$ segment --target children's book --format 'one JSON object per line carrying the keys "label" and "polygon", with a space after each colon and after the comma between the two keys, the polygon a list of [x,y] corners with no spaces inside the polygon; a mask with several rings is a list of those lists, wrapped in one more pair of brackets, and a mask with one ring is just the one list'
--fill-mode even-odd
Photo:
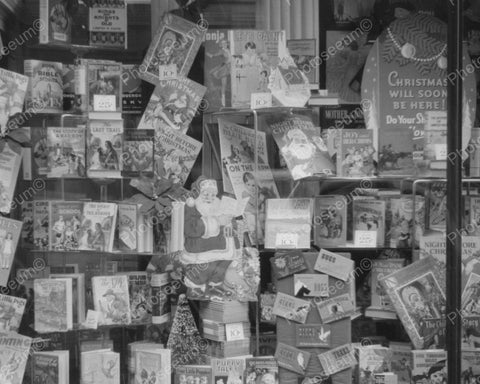
{"label": "children's book", "polygon": [[24,60],[24,74],[29,77],[29,85],[25,99],[25,107],[27,110],[31,109],[36,110],[42,113],[63,113],[63,64],[58,62],[35,60]]}
{"label": "children's book", "polygon": [[81,352],[80,373],[81,382],[85,384],[120,384],[120,353],[113,352],[107,348],[102,350],[97,350]]}
{"label": "children's book", "polygon": [[0,221],[0,286],[7,287],[8,280],[13,263],[15,254],[20,237],[23,223],[20,221],[1,216]]}
{"label": "children's book", "polygon": [[123,121],[119,115],[117,119],[104,119],[96,118],[98,114],[89,119],[87,134],[87,176],[93,178],[121,178],[121,173],[123,165],[122,159],[123,137]]}
{"label": "children's book", "polygon": [[49,238],[50,240],[49,249],[57,251],[74,250],[79,249],[79,242],[81,234],[81,228],[83,208],[83,202],[77,201],[73,201],[69,202],[65,201],[52,201],[50,204],[49,231]]}
{"label": "children's book", "polygon": [[202,143],[183,133],[172,129],[156,130],[155,135],[155,144],[156,170],[157,174],[162,178],[184,185],[196,161],[202,147]]}
{"label": "children's book", "polygon": [[53,351],[41,351],[33,352],[31,365],[33,373],[34,382],[37,380],[44,380],[45,383],[52,383],[58,384],[62,383],[69,384],[69,378],[70,374],[69,367],[69,351],[67,350],[62,351],[58,350]]}
{"label": "children's book", "polygon": [[34,245],[35,249],[40,250],[47,250],[50,248],[49,231],[50,206],[51,202],[46,200],[33,200],[33,231]]}
{"label": "children's book", "polygon": [[112,252],[116,225],[117,211],[117,204],[113,203],[93,202],[85,202],[83,208],[83,217],[80,229],[78,233],[78,250],[88,250],[104,252]]}
{"label": "children's book", "polygon": [[85,167],[85,128],[81,127],[47,127],[47,155],[48,161],[47,170],[47,177],[52,178],[60,178],[64,177],[73,178],[86,176]]}
{"label": "children's book", "polygon": [[127,49],[127,25],[127,4],[126,0],[117,0],[114,2],[93,2],[89,9],[89,42],[91,46],[110,48],[114,48]]}
{"label": "children's book", "polygon": [[0,374],[0,380],[5,383],[18,384],[22,384],[27,364],[30,354],[30,349],[32,342],[31,338],[12,332],[0,332],[0,361],[2,361],[2,370]]}
{"label": "children's book", "polygon": [[158,82],[147,105],[144,113],[138,125],[138,129],[154,129],[157,131],[168,131],[168,129],[179,131],[182,133],[186,133],[192,120],[201,104],[203,96],[207,90],[204,86],[185,77],[174,78],[176,79],[165,80]]}
{"label": "children's book", "polygon": [[326,144],[321,137],[320,128],[315,126],[310,118],[306,116],[296,115],[275,115],[267,122],[270,129],[281,154],[287,165],[293,179],[296,180],[312,176],[335,175],[335,167],[330,157]]}
{"label": "children's book", "polygon": [[347,199],[341,195],[322,195],[322,196],[315,198],[314,207],[313,225],[314,227],[314,244],[320,248],[337,247],[345,246],[347,241]]}
{"label": "children's book", "polygon": [[131,324],[131,318],[129,291],[128,280],[127,275],[115,275],[113,276],[96,276],[92,277],[92,285],[95,310],[99,313],[99,317],[98,321],[99,325]]}
{"label": "children's book", "polygon": [[39,29],[39,40],[40,44],[69,44],[71,40],[72,22],[73,23],[71,12],[70,14],[68,5],[61,0],[40,0],[39,13],[39,19],[44,27]]}
{"label": "children's book", "polygon": [[124,134],[122,156],[122,176],[127,177],[138,177],[140,174],[146,176],[153,176],[154,166],[154,130],[132,129],[125,129]]}
{"label": "children's book", "polygon": [[385,289],[401,321],[415,348],[420,349],[430,344],[436,332],[435,327],[428,327],[425,320],[432,319],[438,319],[445,315],[446,298],[445,295],[445,274],[444,265],[430,256],[411,264],[384,277],[380,282]]}
{"label": "children's book", "polygon": [[34,286],[35,322],[35,330],[40,333],[59,332],[65,332],[73,328],[72,284],[72,279],[66,278],[58,279],[34,279]]}
{"label": "children's book", "polygon": [[155,34],[151,42],[140,68],[140,77],[144,80],[156,85],[159,80],[164,80],[166,76],[183,77],[187,76],[202,42],[208,25],[201,23],[195,24],[185,19],[170,13],[165,13]]}
{"label": "children's book", "polygon": [[375,172],[374,159],[374,155],[375,151],[373,143],[373,131],[365,129],[343,129],[341,132],[341,139],[337,153],[337,176],[344,177],[361,177],[374,176]]}
{"label": "children's book", "polygon": [[26,304],[27,300],[23,298],[1,294],[0,295],[0,308],[2,308],[2,317],[0,323],[0,332],[18,332],[19,327],[22,319]]}

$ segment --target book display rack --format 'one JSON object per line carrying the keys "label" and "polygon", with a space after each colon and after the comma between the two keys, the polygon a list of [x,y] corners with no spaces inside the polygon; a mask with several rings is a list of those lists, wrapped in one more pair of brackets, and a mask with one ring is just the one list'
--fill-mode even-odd
{"label": "book display rack", "polygon": [[425,1],[304,0],[300,1],[252,0],[166,0],[146,2],[127,0],[10,0],[0,6],[0,384],[369,384],[472,383],[480,378],[480,165],[477,75],[480,9],[474,3],[440,5]]}

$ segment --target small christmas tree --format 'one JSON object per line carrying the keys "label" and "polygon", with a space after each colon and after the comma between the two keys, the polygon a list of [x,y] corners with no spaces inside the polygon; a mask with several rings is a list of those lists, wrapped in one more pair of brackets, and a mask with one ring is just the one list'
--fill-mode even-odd
{"label": "small christmas tree", "polygon": [[172,366],[175,368],[180,365],[199,364],[206,364],[206,351],[208,344],[206,340],[202,338],[195,322],[186,296],[182,294],[179,298],[178,305],[167,344],[167,348],[171,350]]}

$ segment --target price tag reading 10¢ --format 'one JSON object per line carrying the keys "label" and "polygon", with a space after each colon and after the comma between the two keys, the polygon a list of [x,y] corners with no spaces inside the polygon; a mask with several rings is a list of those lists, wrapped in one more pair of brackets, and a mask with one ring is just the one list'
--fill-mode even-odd
{"label": "price tag reading 10\u00a2", "polygon": [[115,112],[116,110],[116,96],[114,95],[94,95],[94,111],[99,112]]}
{"label": "price tag reading 10\u00a2", "polygon": [[165,80],[169,80],[176,79],[177,77],[177,68],[176,64],[171,64],[169,65],[160,65],[159,68],[159,78],[161,81]]}
{"label": "price tag reading 10\u00a2", "polygon": [[299,235],[296,233],[277,233],[276,235],[275,248],[281,249],[284,248],[297,248]]}

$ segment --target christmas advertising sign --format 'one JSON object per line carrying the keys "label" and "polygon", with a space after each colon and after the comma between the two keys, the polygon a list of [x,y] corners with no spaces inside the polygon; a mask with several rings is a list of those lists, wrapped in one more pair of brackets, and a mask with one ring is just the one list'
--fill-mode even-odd
{"label": "christmas advertising sign", "polygon": [[363,76],[362,91],[362,102],[367,128],[373,130],[378,159],[378,170],[380,175],[429,176],[439,176],[436,171],[445,172],[446,168],[447,91],[448,84],[458,76],[464,80],[463,99],[463,149],[467,147],[475,114],[476,91],[473,65],[465,52],[463,70],[456,73],[447,73],[447,25],[433,16],[418,13],[394,20],[377,40],[368,57]]}

